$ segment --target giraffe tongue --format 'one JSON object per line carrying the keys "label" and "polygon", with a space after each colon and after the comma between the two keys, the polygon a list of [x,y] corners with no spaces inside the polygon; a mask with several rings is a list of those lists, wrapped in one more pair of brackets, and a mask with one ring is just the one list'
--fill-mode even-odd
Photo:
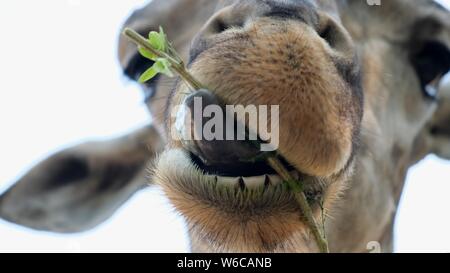
{"label": "giraffe tongue", "polygon": [[[189,151],[203,162],[206,166],[225,166],[236,167],[235,164],[242,165],[245,163],[253,163],[258,161],[262,154],[257,143],[244,140],[226,140],[226,133],[227,129],[226,114],[222,114],[222,120],[218,120],[221,124],[214,123],[217,125],[223,125],[219,137],[215,134],[212,136],[204,135],[205,131],[205,126],[208,122],[217,117],[206,117],[202,114],[198,116],[198,112],[205,113],[204,111],[208,106],[221,108],[222,113],[225,113],[217,97],[209,91],[205,90],[199,90],[186,98],[182,107],[185,107],[184,113],[191,113],[183,115],[181,122],[182,126],[177,126],[178,131],[184,131],[180,134],[184,136],[189,136],[188,140],[183,141],[183,146]],[[237,139],[237,130],[232,129],[235,133],[234,139]],[[180,124],[180,120],[177,119],[177,124]],[[215,127],[216,132],[220,128]],[[236,124],[231,125],[236,127]]]}

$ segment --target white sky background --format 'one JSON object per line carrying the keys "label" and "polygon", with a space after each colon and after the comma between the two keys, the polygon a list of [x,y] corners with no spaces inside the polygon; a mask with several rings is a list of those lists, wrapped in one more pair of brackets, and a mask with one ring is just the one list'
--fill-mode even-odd
{"label": "white sky background", "polygon": [[[0,51],[0,120],[2,131],[0,146],[0,193],[32,166],[53,152],[89,139],[110,137],[124,133],[147,123],[149,118],[142,102],[141,92],[136,85],[129,82],[123,77],[116,59],[116,52],[118,32],[123,22],[133,9],[145,3],[145,0],[110,1],[104,0],[46,0],[42,1],[23,0],[19,1],[0,1],[0,32],[2,36]],[[172,210],[159,189],[150,189],[139,193],[116,213],[111,220],[90,232],[67,236],[37,232],[15,226],[0,220],[0,252],[15,251],[106,251],[181,252],[188,251],[188,243],[183,222]],[[401,252],[428,251],[450,251],[450,219],[447,212],[450,207],[450,163],[430,156],[410,171],[396,226],[397,244],[396,249]],[[450,5],[450,0],[443,0]]]}

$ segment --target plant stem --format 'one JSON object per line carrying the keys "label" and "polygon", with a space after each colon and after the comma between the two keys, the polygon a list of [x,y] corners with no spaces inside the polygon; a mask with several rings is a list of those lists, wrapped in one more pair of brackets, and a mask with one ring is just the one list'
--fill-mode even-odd
{"label": "plant stem", "polygon": [[327,241],[320,231],[319,226],[314,218],[312,210],[308,202],[303,190],[302,186],[299,182],[295,180],[287,170],[279,159],[275,157],[269,157],[267,160],[268,164],[286,181],[293,192],[296,200],[305,219],[315,238],[317,244],[321,253],[329,253],[329,250]]}
{"label": "plant stem", "polygon": [[[311,208],[304,193],[301,183],[295,180],[284,166],[282,162],[275,156],[271,156],[266,159],[268,164],[279,174],[282,179],[286,181],[291,189],[294,193],[294,196],[307,223],[313,234],[319,249],[323,253],[327,253],[329,252],[327,240],[325,238],[321,233],[318,225],[315,219]],[[170,63],[172,68],[184,81],[189,87],[193,91],[206,88],[185,68],[183,61],[178,61],[179,57],[173,57],[166,53],[158,50],[155,50],[149,42],[137,32],[129,28],[126,28],[123,33],[127,37],[136,44],[144,48],[159,57],[167,59]]]}
{"label": "plant stem", "polygon": [[142,47],[151,52],[155,55],[159,57],[167,59],[171,63],[171,68],[183,79],[185,83],[189,85],[190,89],[195,90],[204,89],[205,87],[187,71],[183,63],[183,62],[178,61],[168,54],[159,50],[155,50],[149,42],[142,36],[138,33],[132,29],[126,28],[123,33],[127,37],[137,45]]}

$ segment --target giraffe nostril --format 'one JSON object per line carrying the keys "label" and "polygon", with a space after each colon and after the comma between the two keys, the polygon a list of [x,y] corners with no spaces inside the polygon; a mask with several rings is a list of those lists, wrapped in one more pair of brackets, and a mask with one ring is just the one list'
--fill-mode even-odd
{"label": "giraffe nostril", "polygon": [[214,23],[212,26],[214,30],[215,33],[220,33],[224,32],[232,27],[233,26],[225,22],[222,18],[218,18]]}
{"label": "giraffe nostril", "polygon": [[324,29],[319,32],[320,37],[324,39],[330,46],[333,46],[335,41],[335,38],[333,34],[333,29],[331,25],[327,25]]}
{"label": "giraffe nostril", "polygon": [[204,33],[204,38],[209,38],[206,36],[211,35],[213,35],[222,33],[232,28],[240,28],[244,26],[245,22],[245,18],[234,17],[231,19],[227,18],[227,16],[218,16],[212,20]]}
{"label": "giraffe nostril", "polygon": [[337,23],[334,19],[326,15],[322,15],[321,19],[322,21],[321,25],[317,31],[318,35],[334,50],[338,52],[345,52],[351,49],[351,41],[348,35],[341,25]]}
{"label": "giraffe nostril", "polygon": [[232,28],[240,28],[244,26],[249,15],[244,12],[237,12],[231,7],[226,7],[217,12],[206,24],[201,31],[198,36],[206,40],[212,36],[222,33]]}

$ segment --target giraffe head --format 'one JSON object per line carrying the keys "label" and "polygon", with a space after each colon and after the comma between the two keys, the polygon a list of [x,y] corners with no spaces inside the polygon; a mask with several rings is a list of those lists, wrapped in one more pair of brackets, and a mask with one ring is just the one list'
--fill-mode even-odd
{"label": "giraffe head", "polygon": [[[278,123],[279,133],[277,150],[292,173],[304,182],[305,191],[318,221],[325,215],[325,227],[332,251],[364,251],[368,241],[379,240],[386,251],[392,250],[392,224],[408,167],[432,152],[450,160],[450,89],[443,79],[450,67],[450,32],[449,11],[429,0],[403,0],[381,1],[381,6],[370,6],[367,1],[271,0],[212,1],[208,0],[157,0],[133,14],[125,25],[144,33],[163,25],[178,51],[189,58],[189,70],[209,89],[191,95],[183,83],[160,78],[143,86],[147,104],[154,118],[154,128],[109,144],[77,147],[54,156],[36,167],[0,198],[0,217],[34,228],[62,232],[85,230],[103,221],[134,192],[141,187],[146,163],[152,162],[151,180],[162,187],[170,201],[187,221],[193,251],[281,251],[314,252],[317,248],[309,230],[299,216],[299,211],[291,193],[283,187],[280,177],[265,163],[249,163],[247,159],[256,153],[236,141],[183,141],[172,136],[185,132],[191,116],[178,114],[177,106],[189,108],[197,96],[207,99],[210,105],[279,106],[279,119],[269,117],[262,125]],[[134,78],[152,64],[140,56],[134,46],[125,40],[120,41],[121,62],[127,75]],[[251,131],[258,131],[249,118],[237,119]],[[97,185],[114,185],[118,179],[123,187],[108,188]]]}

